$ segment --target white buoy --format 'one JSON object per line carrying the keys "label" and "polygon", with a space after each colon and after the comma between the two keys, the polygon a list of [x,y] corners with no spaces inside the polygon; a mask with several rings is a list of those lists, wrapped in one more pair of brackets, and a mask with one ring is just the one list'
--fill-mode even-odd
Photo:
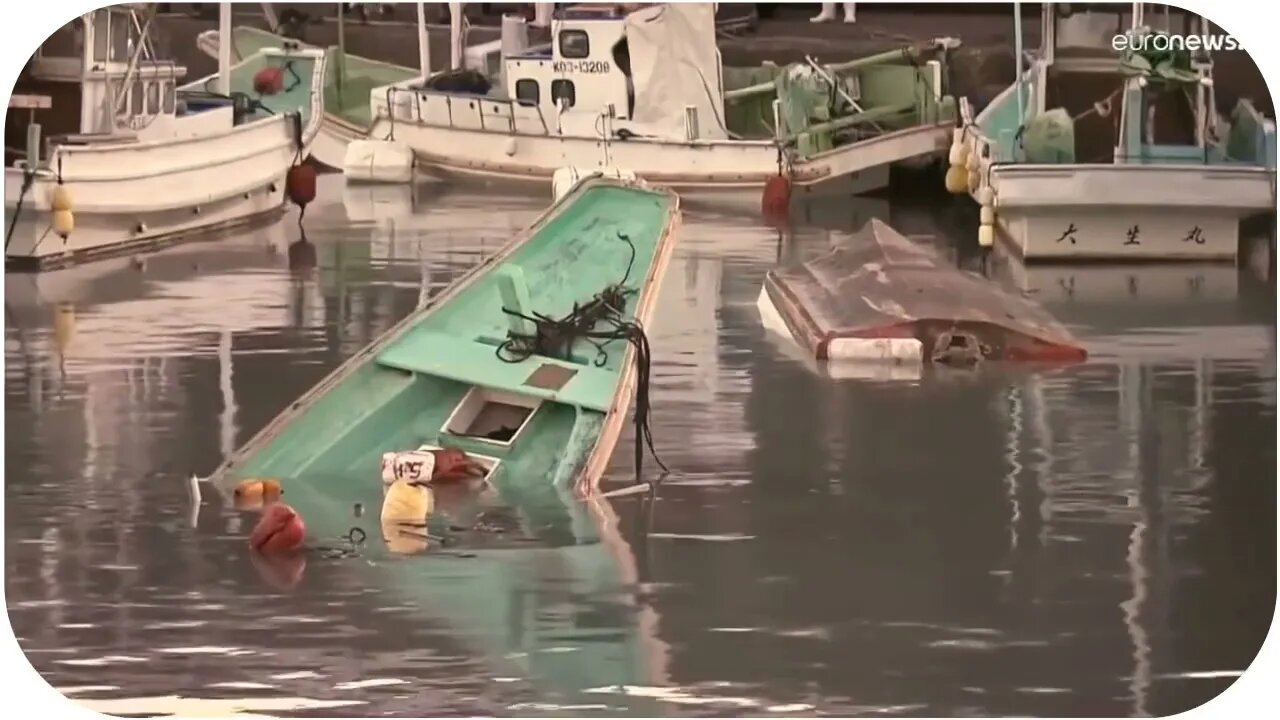
{"label": "white buoy", "polygon": [[355,140],[348,144],[343,165],[344,176],[348,182],[402,183],[412,182],[414,160],[413,151],[407,144],[392,140]]}

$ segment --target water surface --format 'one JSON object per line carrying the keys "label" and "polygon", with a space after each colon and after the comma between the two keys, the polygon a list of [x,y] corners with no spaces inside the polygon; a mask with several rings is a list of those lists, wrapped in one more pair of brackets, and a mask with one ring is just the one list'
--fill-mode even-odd
{"label": "water surface", "polygon": [[[873,200],[808,207],[786,245],[747,214],[690,208],[653,327],[656,446],[670,470],[654,503],[635,495],[572,510],[574,529],[600,541],[572,549],[535,544],[469,557],[311,559],[303,569],[255,567],[244,547],[253,518],[207,496],[193,519],[185,478],[207,472],[328,371],[491,252],[544,210],[546,199],[426,188],[349,190],[326,179],[319,202],[307,212],[307,253],[293,221],[219,242],[180,247],[149,258],[144,269],[124,261],[6,280],[5,589],[11,623],[27,656],[52,686],[112,714],[227,712],[280,715],[609,714],[1141,715],[1179,713],[1216,695],[1248,666],[1268,629],[1275,600],[1275,288],[1244,265],[1129,269],[996,267],[1002,281],[1033,294],[1085,341],[1093,356],[1086,365],[1046,373],[991,368],[905,379],[830,377],[761,329],[755,303],[763,276],[781,252],[811,253],[873,215],[950,247],[952,215]],[[629,430],[610,468],[610,487],[631,483]]]}

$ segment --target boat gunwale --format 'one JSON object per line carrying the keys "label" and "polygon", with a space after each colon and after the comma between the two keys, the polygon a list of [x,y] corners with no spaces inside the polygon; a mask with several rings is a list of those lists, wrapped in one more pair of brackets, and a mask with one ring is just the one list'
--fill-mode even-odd
{"label": "boat gunwale", "polygon": [[[216,467],[207,480],[225,494],[230,494],[229,475],[253,453],[259,451],[323,397],[375,358],[379,352],[404,336],[424,320],[471,287],[534,237],[591,190],[601,186],[638,189],[667,197],[670,203],[670,215],[657,242],[657,250],[644,284],[635,315],[638,320],[642,313],[651,314],[656,295],[653,286],[659,270],[664,270],[674,247],[674,230],[680,222],[679,196],[668,188],[604,177],[590,177],[559,199],[501,248],[474,266],[444,290],[398,322],[376,339],[349,357],[301,396],[293,401]],[[605,433],[615,414],[619,404],[625,396],[619,391],[606,419],[600,440],[574,483],[578,486],[587,469],[599,464],[598,456],[605,443]],[[624,389],[629,373],[633,373],[632,347],[628,346],[618,388]],[[617,434],[608,444],[610,453]]]}

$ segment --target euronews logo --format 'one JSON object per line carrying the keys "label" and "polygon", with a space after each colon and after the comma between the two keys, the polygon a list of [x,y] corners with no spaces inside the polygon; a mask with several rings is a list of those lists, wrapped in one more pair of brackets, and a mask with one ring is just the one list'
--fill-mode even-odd
{"label": "euronews logo", "polygon": [[1201,50],[1216,51],[1233,51],[1241,48],[1240,43],[1231,35],[1208,35],[1196,34],[1188,35],[1155,33],[1136,35],[1126,33],[1114,36],[1112,42],[1113,49],[1117,51],[1153,51],[1163,52],[1173,50],[1197,51]]}

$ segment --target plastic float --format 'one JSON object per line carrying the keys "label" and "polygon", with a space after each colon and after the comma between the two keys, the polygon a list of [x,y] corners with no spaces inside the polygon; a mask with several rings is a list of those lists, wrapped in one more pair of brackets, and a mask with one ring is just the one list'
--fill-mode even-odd
{"label": "plastic float", "polygon": [[1059,363],[1082,362],[1088,355],[1079,342],[1046,311],[1020,295],[1007,293],[986,279],[949,265],[933,252],[913,242],[874,218],[861,230],[837,242],[828,253],[808,261],[783,266],[768,272],[758,303],[766,327],[781,328],[814,359],[919,366],[929,363],[969,366],[985,361],[1017,361]]}
{"label": "plastic float", "polygon": [[392,140],[355,140],[347,145],[343,166],[344,177],[349,182],[392,183],[408,183],[413,180],[414,158],[412,149],[406,144]]}

